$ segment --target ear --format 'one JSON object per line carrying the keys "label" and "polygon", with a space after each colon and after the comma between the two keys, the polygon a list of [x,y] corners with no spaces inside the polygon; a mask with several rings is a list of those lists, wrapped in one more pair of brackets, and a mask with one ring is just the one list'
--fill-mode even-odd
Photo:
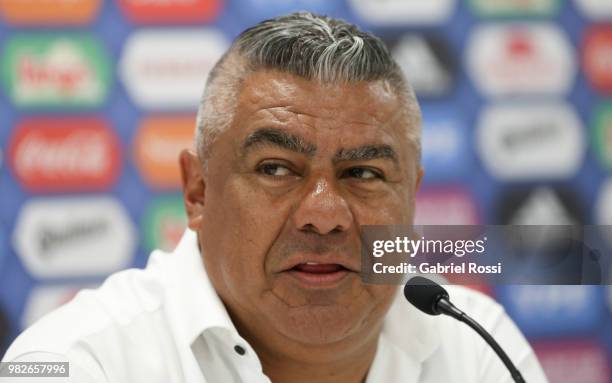
{"label": "ear", "polygon": [[183,195],[185,208],[188,218],[188,227],[193,231],[197,231],[201,224],[203,217],[205,194],[205,183],[203,173],[203,166],[199,159],[198,155],[192,150],[185,149],[180,154],[179,160],[181,172]]}
{"label": "ear", "polygon": [[417,192],[420,188],[424,175],[424,170],[422,166],[419,166],[419,169],[417,175],[416,181],[416,185],[415,192]]}

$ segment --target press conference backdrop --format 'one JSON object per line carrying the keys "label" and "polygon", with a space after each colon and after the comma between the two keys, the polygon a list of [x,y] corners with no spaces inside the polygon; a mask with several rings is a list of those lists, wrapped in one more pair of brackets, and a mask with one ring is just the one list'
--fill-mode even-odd
{"label": "press conference backdrop", "polygon": [[[427,173],[417,203],[418,224],[532,224],[569,223],[612,224],[612,1],[608,0],[293,0],[0,0],[0,335],[0,354],[21,329],[72,297],[79,288],[98,285],[110,273],[126,267],[143,267],[152,248],[172,249],[186,226],[180,194],[176,153],[192,144],[195,111],[208,71],[240,30],[266,18],[296,10],[308,10],[344,18],[382,36],[416,89],[424,112],[424,163]],[[537,351],[551,382],[611,382],[612,344],[612,291],[609,287],[587,286],[493,287],[484,288],[505,306]]]}

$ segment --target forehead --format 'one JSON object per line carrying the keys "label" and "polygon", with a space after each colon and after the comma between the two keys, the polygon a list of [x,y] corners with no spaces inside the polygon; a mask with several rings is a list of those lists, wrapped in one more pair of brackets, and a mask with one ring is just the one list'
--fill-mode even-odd
{"label": "forehead", "polygon": [[404,106],[400,99],[390,86],[385,81],[362,82],[354,84],[323,84],[279,71],[258,71],[248,76],[242,85],[236,109],[235,118],[239,123],[276,120],[280,122],[290,122],[295,119],[302,125],[319,128],[334,128],[359,127],[359,130],[389,130],[398,125],[405,130]]}

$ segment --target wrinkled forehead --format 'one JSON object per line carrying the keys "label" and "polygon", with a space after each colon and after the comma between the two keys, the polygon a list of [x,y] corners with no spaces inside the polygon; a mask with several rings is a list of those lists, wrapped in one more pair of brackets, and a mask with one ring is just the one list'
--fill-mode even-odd
{"label": "wrinkled forehead", "polygon": [[241,124],[268,118],[274,119],[293,118],[299,114],[301,124],[316,126],[323,124],[330,127],[350,125],[368,125],[374,128],[388,128],[394,125],[402,125],[406,129],[405,106],[401,99],[385,80],[355,83],[336,83],[326,84],[277,71],[258,71],[245,78],[240,91],[235,115],[235,119]]}

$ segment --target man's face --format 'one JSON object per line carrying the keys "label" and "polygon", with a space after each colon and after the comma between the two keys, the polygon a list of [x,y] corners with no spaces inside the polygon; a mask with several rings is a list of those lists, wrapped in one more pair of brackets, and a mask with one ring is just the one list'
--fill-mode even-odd
{"label": "man's face", "polygon": [[[383,82],[326,86],[291,75],[273,71],[260,71],[249,76],[244,82],[231,127],[219,135],[212,148],[207,170],[203,172],[201,202],[185,193],[191,228],[197,229],[205,266],[213,284],[235,320],[267,327],[273,337],[282,337],[305,344],[326,344],[354,337],[362,337],[378,327],[396,291],[396,286],[364,285],[360,279],[360,229],[362,225],[412,224],[415,194],[421,175],[414,149],[407,141],[404,105]],[[202,165],[188,167],[184,164],[198,159],[192,154],[182,159],[184,179],[196,179]]]}

